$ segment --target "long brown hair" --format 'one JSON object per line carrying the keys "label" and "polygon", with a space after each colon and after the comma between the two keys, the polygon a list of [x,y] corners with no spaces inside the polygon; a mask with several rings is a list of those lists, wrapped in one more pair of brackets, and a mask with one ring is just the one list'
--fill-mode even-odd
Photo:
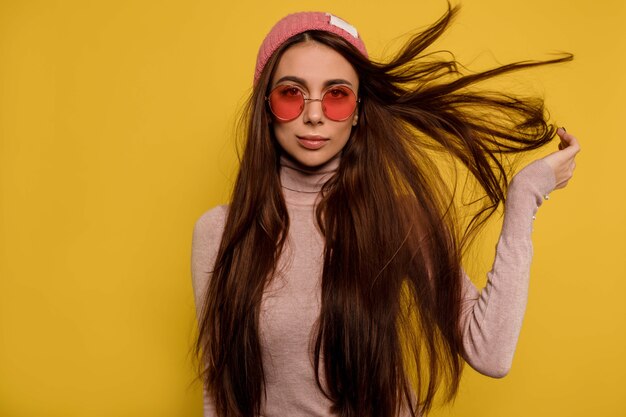
{"label": "long brown hair", "polygon": [[[359,123],[352,131],[335,175],[325,183],[316,214],[325,242],[320,315],[311,342],[318,386],[333,404],[332,411],[342,417],[395,417],[402,406],[409,406],[412,414],[426,414],[442,384],[444,400],[454,399],[461,378],[463,346],[459,321],[462,283],[461,256],[469,241],[504,200],[510,176],[503,157],[541,147],[556,135],[540,98],[523,98],[471,88],[478,83],[516,70],[571,60],[570,53],[552,60],[517,62],[477,73],[461,74],[457,61],[423,53],[448,27],[459,7],[449,7],[446,14],[426,30],[413,36],[387,64],[368,60],[345,40],[327,32],[311,31],[293,37],[272,55],[249,99],[242,117],[247,139],[210,284],[204,297],[195,352],[200,361],[199,375],[207,387],[219,416],[259,416],[265,381],[258,333],[261,298],[272,277],[289,229],[289,218],[279,179],[280,148],[270,128],[265,99],[274,68],[284,51],[296,43],[315,40],[341,53],[354,67],[360,79]],[[463,222],[452,204],[455,189],[444,180],[432,156],[432,151],[450,155],[470,173],[481,193],[469,222]],[[320,365],[327,385],[320,384]]]}

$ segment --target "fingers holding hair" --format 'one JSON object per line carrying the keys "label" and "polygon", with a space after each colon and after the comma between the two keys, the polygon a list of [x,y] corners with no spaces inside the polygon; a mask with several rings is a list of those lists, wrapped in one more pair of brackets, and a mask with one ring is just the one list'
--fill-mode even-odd
{"label": "fingers holding hair", "polygon": [[556,133],[560,138],[560,142],[558,147],[560,151],[561,150],[568,149],[568,154],[569,152],[573,156],[580,152],[580,146],[575,136],[567,132],[564,127],[558,128]]}
{"label": "fingers holding hair", "polygon": [[580,152],[580,146],[575,136],[566,132],[564,128],[557,129],[557,134],[560,138],[559,151],[555,151],[543,159],[552,167],[556,181],[556,189],[565,187],[573,176],[573,172],[576,166],[575,157],[578,152]]}

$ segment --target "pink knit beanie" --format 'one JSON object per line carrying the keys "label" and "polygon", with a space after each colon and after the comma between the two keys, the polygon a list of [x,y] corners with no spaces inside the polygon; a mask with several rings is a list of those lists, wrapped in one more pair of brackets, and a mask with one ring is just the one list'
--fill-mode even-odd
{"label": "pink knit beanie", "polygon": [[281,45],[291,37],[300,33],[310,30],[323,30],[340,36],[346,40],[354,46],[366,57],[368,56],[365,46],[354,27],[340,18],[329,13],[319,12],[298,12],[300,13],[289,14],[276,23],[265,38],[258,51],[256,67],[254,78],[254,84],[256,85],[260,75],[270,57]]}

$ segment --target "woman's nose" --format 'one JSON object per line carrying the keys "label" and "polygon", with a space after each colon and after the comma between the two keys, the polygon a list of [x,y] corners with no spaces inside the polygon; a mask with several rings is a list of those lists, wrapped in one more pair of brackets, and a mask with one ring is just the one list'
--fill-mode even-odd
{"label": "woman's nose", "polygon": [[319,123],[322,119],[323,116],[322,101],[321,99],[305,99],[303,114],[303,118],[305,123],[311,122],[312,123]]}

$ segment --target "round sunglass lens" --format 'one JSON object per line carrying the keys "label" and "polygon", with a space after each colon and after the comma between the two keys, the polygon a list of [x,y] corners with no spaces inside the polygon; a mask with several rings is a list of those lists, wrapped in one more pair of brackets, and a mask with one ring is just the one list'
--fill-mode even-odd
{"label": "round sunglass lens", "polygon": [[323,106],[323,110],[327,117],[336,121],[342,121],[347,119],[354,112],[356,105],[356,98],[352,90],[346,87],[333,87],[325,93],[322,102]]}
{"label": "round sunglass lens", "polygon": [[279,86],[273,90],[269,97],[270,107],[271,110],[278,119],[285,120],[291,120],[296,118],[302,111],[304,101],[302,92],[298,89],[292,86]]}

